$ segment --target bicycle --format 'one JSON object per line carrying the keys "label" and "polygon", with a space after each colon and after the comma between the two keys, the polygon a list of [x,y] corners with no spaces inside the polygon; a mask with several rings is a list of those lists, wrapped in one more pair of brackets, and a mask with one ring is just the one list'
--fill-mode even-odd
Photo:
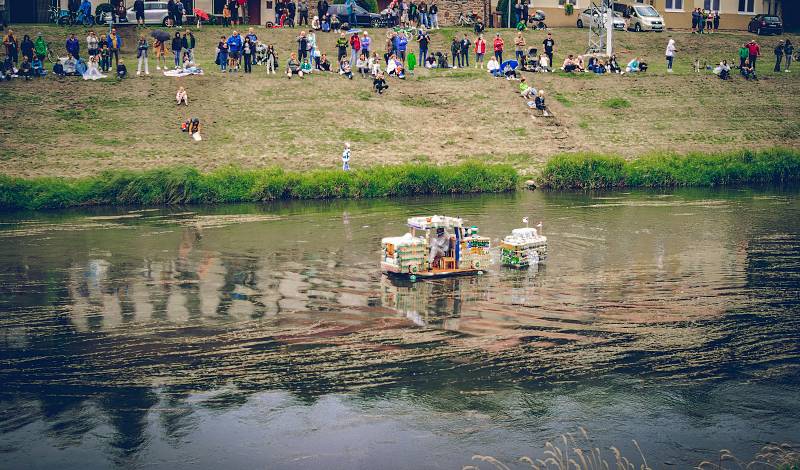
{"label": "bicycle", "polygon": [[71,18],[70,12],[67,10],[63,10],[56,6],[51,6],[48,11],[49,15],[49,22],[57,24],[61,26],[67,25],[72,23]]}
{"label": "bicycle", "polygon": [[79,11],[76,20],[76,24],[82,24],[87,27],[95,25],[95,17],[90,14],[86,15],[83,11]]}
{"label": "bicycle", "polygon": [[456,22],[457,26],[466,27],[472,26],[476,23],[477,19],[477,15],[473,13],[466,15],[462,12],[459,13],[459,16]]}

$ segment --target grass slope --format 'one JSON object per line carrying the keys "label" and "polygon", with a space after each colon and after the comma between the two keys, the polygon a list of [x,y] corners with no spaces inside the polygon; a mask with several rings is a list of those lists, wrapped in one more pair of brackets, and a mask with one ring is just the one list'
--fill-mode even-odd
{"label": "grass slope", "polygon": [[[151,77],[86,82],[73,78],[4,83],[0,87],[0,171],[8,175],[28,177],[51,176],[85,177],[111,170],[190,166],[206,172],[233,164],[245,168],[277,166],[298,171],[337,167],[343,141],[353,143],[353,168],[406,163],[452,164],[474,159],[508,163],[523,172],[532,173],[541,169],[551,156],[567,152],[590,152],[619,155],[628,159],[655,152],[724,152],[744,148],[800,147],[800,81],[797,73],[771,74],[770,53],[775,38],[760,38],[765,54],[760,65],[762,81],[751,83],[740,80],[724,83],[707,73],[693,74],[690,63],[696,58],[712,62],[734,58],[738,46],[752,36],[745,33],[723,33],[701,36],[676,31],[678,54],[674,74],[667,75],[662,58],[667,34],[619,33],[616,41],[622,61],[637,54],[653,65],[644,76],[608,76],[549,74],[527,75],[534,85],[547,91],[556,119],[534,119],[515,89],[518,83],[494,79],[475,69],[420,71],[407,81],[391,80],[389,93],[380,97],[371,92],[368,80],[346,80],[334,74],[289,81],[280,75],[269,76],[258,66],[252,75],[219,73],[213,65],[214,49],[220,35],[231,32],[220,27],[203,27],[198,33],[198,58],[207,75],[174,80],[157,74],[151,57]],[[62,53],[67,32],[76,31],[84,47],[85,29],[40,25],[15,25],[18,36],[40,32]],[[568,53],[582,53],[586,44],[586,31],[568,28],[554,30],[557,63]],[[258,36],[276,45],[282,63],[294,47],[297,30],[257,30]],[[180,122],[196,115],[204,124],[204,142],[194,143],[178,130]],[[135,73],[134,28],[126,28],[124,56],[130,71]],[[465,30],[447,29],[434,32],[432,50],[445,50],[447,39]],[[191,107],[175,107],[174,92],[180,84],[188,88]],[[319,33],[318,40],[323,51],[335,56],[335,35]],[[529,46],[541,48],[544,31],[525,32]],[[375,46],[381,51],[383,30],[371,30]],[[513,31],[502,31],[507,43],[512,44]]]}

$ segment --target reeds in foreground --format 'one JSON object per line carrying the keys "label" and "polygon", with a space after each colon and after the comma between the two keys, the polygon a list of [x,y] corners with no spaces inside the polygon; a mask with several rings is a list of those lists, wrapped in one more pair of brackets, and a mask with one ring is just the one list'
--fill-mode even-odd
{"label": "reeds in foreground", "polygon": [[[521,457],[511,466],[489,455],[475,455],[471,458],[476,464],[464,466],[461,470],[477,470],[486,469],[509,470],[517,468],[529,468],[535,470],[653,470],[649,465],[637,441],[632,441],[638,452],[638,456],[631,458],[624,456],[618,448],[610,447],[606,450],[594,444],[584,428],[579,428],[580,432],[576,435],[572,433],[563,434],[554,442],[547,442],[541,458]],[[722,449],[715,460],[705,460],[693,467],[698,470],[800,470],[800,452],[789,444],[767,444],[748,462],[738,459],[730,450]]]}

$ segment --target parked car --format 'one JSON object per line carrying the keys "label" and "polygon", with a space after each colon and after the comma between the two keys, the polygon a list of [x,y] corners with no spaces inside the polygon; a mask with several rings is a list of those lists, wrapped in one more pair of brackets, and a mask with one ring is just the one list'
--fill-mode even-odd
{"label": "parked car", "polygon": [[619,8],[624,8],[623,17],[628,18],[628,23],[627,28],[636,32],[649,31],[663,32],[666,26],[664,19],[658,11],[650,5],[643,4],[627,5],[621,5],[618,8],[615,2],[615,11]]}
{"label": "parked car", "polygon": [[[147,2],[144,3],[144,20],[145,24],[158,24],[166,26],[168,16],[167,1],[160,2],[160,1]],[[127,9],[127,18],[128,22],[135,22],[136,15],[132,7]]]}
{"label": "parked car", "polygon": [[336,15],[342,24],[348,23],[350,27],[382,27],[386,25],[386,21],[378,14],[369,12],[356,3],[354,6],[354,11],[356,18],[355,24],[349,24],[347,8],[344,4],[330,4],[327,12],[332,15]]}
{"label": "parked car", "polygon": [[783,24],[781,19],[776,16],[759,14],[753,17],[748,24],[748,31],[759,35],[770,34],[775,34],[779,35],[783,34]]}
{"label": "parked car", "polygon": [[[579,14],[577,21],[577,28],[583,28],[590,25],[594,21],[596,23],[600,15],[597,11],[593,16],[591,9],[586,9]],[[619,12],[614,12],[613,21],[613,28],[616,30],[625,30],[626,26],[626,23]],[[607,17],[603,14],[603,22],[605,23]]]}

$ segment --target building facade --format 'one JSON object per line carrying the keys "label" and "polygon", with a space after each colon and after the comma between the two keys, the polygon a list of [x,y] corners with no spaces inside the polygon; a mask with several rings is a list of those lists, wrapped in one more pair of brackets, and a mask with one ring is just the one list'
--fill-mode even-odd
{"label": "building facade", "polygon": [[[720,25],[721,29],[745,30],[751,17],[757,14],[773,14],[785,16],[788,24],[790,18],[795,18],[800,0],[617,0],[617,3],[636,4],[650,4],[663,15],[668,29],[687,29],[691,27],[691,12],[696,8],[718,11],[721,18]],[[530,11],[543,10],[547,16],[546,24],[553,27],[575,26],[578,12],[594,3],[600,3],[600,0],[530,0]],[[499,0],[436,0],[440,10],[440,23],[445,25],[454,23],[461,12],[467,13],[474,12],[486,19],[487,24],[500,25],[496,11]],[[5,11],[5,21],[10,23],[33,22],[47,22],[50,0],[0,0],[0,15]],[[269,21],[275,21],[275,0],[249,0],[242,12],[250,24],[262,25]],[[212,14],[221,15],[225,0],[182,0],[188,12],[196,7]],[[574,14],[565,15],[565,6],[568,2],[574,6]],[[90,0],[94,7],[108,2],[108,0]],[[315,9],[316,0],[309,0],[311,11]],[[66,8],[67,0],[59,0],[62,8]],[[379,5],[383,6],[389,0],[379,0]],[[124,0],[128,7],[132,5],[132,0]],[[784,5],[788,11],[784,12]]]}

